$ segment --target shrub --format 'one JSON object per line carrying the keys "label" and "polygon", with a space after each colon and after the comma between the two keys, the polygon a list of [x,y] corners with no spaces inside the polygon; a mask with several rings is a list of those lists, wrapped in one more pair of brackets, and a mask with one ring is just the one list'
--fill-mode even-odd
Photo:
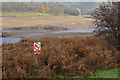
{"label": "shrub", "polygon": [[113,46],[114,45],[118,48],[120,48],[120,5],[119,7],[120,3],[120,2],[110,2],[101,4],[100,5],[98,9],[97,7],[92,15],[92,16],[95,20],[94,23],[96,27],[97,25],[95,32],[96,32],[96,36],[104,36],[110,43],[111,45],[113,42]]}
{"label": "shrub", "polygon": [[62,74],[65,76],[73,75],[78,74],[82,75],[85,77],[91,71],[95,70],[98,68],[102,68],[107,70],[109,68],[113,68],[119,66],[120,62],[119,52],[113,49],[111,45],[110,47],[107,43],[107,41],[101,38],[87,37],[79,37],[61,38],[53,38],[45,37],[37,40],[31,39],[24,39],[14,44],[4,44],[2,49],[3,51],[3,55],[2,53],[3,59],[2,67],[3,69],[3,78],[10,78],[15,77],[13,78],[31,77],[30,73],[31,74],[34,70],[35,66],[33,50],[33,43],[36,41],[40,41],[42,44],[41,52],[38,56],[38,68],[42,74],[38,76],[45,78],[49,76],[53,76],[57,74]]}

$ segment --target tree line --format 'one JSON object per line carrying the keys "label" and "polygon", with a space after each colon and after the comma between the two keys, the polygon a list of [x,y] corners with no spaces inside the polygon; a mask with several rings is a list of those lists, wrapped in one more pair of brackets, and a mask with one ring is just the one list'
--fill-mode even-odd
{"label": "tree line", "polygon": [[55,15],[63,15],[61,14],[76,15],[76,17],[79,13],[78,9],[77,11],[76,8],[72,8],[71,6],[64,4],[62,4],[54,2],[43,2],[39,3],[35,2],[3,2],[2,5],[2,11],[5,12],[13,12],[11,13],[16,12],[32,12],[43,13],[47,13]]}

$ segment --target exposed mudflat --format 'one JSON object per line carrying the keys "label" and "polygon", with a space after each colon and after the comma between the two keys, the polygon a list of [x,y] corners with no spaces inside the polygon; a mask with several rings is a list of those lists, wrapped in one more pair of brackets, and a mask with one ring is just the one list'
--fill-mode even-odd
{"label": "exposed mudflat", "polygon": [[[39,16],[41,17],[2,17],[2,32],[5,33],[6,33],[7,37],[15,37],[15,38],[24,36],[25,37],[37,37],[46,36],[50,35],[48,36],[54,35],[52,36],[61,35],[59,36],[63,35],[67,35],[72,36],[81,34],[79,32],[77,33],[73,33],[72,35],[72,32],[68,32],[71,34],[66,33],[62,34],[60,33],[56,34],[50,33],[53,32],[58,31],[75,30],[81,30],[90,28],[90,27],[92,23],[93,19],[87,18],[85,18],[81,16],[46,16],[48,17],[44,16]],[[83,34],[80,35],[88,34],[89,33]],[[40,35],[43,34],[45,35]]]}

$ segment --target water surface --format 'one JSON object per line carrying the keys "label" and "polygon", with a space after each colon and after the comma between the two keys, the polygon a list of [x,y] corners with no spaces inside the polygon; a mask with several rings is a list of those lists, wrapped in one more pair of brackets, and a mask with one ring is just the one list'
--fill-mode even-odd
{"label": "water surface", "polygon": [[5,43],[16,43],[22,39],[20,38],[2,38],[2,42],[1,40],[0,44]]}
{"label": "water surface", "polygon": [[60,31],[56,31],[52,33],[89,33],[94,31],[94,29],[82,29],[80,30],[70,30]]}
{"label": "water surface", "polygon": [[[49,34],[55,34],[68,33],[90,33],[94,31],[94,29],[84,29],[80,30],[71,30],[57,31],[49,32],[47,33],[47,32],[45,33],[39,33],[25,34],[21,34],[13,35],[10,37],[23,37],[28,38],[34,36],[41,35]],[[0,41],[0,44],[5,43],[16,43],[22,39],[20,38],[2,38],[2,41]]]}

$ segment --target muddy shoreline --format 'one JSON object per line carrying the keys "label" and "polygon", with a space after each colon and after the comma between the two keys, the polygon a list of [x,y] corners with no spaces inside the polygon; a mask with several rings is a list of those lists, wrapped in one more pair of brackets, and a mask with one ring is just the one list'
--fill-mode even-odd
{"label": "muddy shoreline", "polygon": [[[45,35],[49,36],[47,35],[51,36],[52,34],[53,36],[60,35],[67,35],[65,34],[74,36],[74,34],[77,35],[80,35],[78,34],[83,35],[87,35],[91,34],[92,30],[91,32],[92,28],[88,29],[79,29],[82,31],[77,30],[73,30],[73,31],[70,29],[66,27],[51,26],[43,26],[37,25],[39,26],[35,26],[23,27],[15,27],[11,28],[3,29],[2,34],[3,37],[12,37],[16,38],[20,37],[18,38],[23,37],[21,38],[26,37],[24,38],[28,37],[32,37],[36,36],[36,35],[41,37],[42,35],[47,36]],[[86,31],[89,30],[91,31]],[[70,32],[71,30],[72,32]],[[75,33],[73,34],[71,33]]]}
{"label": "muddy shoreline", "polygon": [[35,38],[35,39],[47,36],[48,37],[57,37],[61,38],[64,37],[81,36],[92,36],[93,34],[93,32],[88,30],[88,31],[85,29],[91,29],[93,19],[83,18],[85,17],[79,16],[51,16],[47,17],[3,17],[2,20],[3,20],[2,25],[2,32],[1,36],[4,37],[6,38],[4,39],[10,38],[8,39],[13,38],[10,40],[17,38]]}
{"label": "muddy shoreline", "polygon": [[25,34],[22,30],[22,32],[18,30],[17,32],[15,31],[9,32],[11,31],[8,32],[4,32],[6,33],[2,35],[9,38],[29,38],[34,37],[38,36],[36,37],[50,36],[54,36],[58,37],[61,36],[59,37],[64,36],[77,36],[75,35],[80,36],[94,35],[93,34],[93,29],[83,29],[81,30],[46,30],[40,31],[36,32],[38,31],[32,32],[32,30],[29,34],[29,32],[25,32]]}

